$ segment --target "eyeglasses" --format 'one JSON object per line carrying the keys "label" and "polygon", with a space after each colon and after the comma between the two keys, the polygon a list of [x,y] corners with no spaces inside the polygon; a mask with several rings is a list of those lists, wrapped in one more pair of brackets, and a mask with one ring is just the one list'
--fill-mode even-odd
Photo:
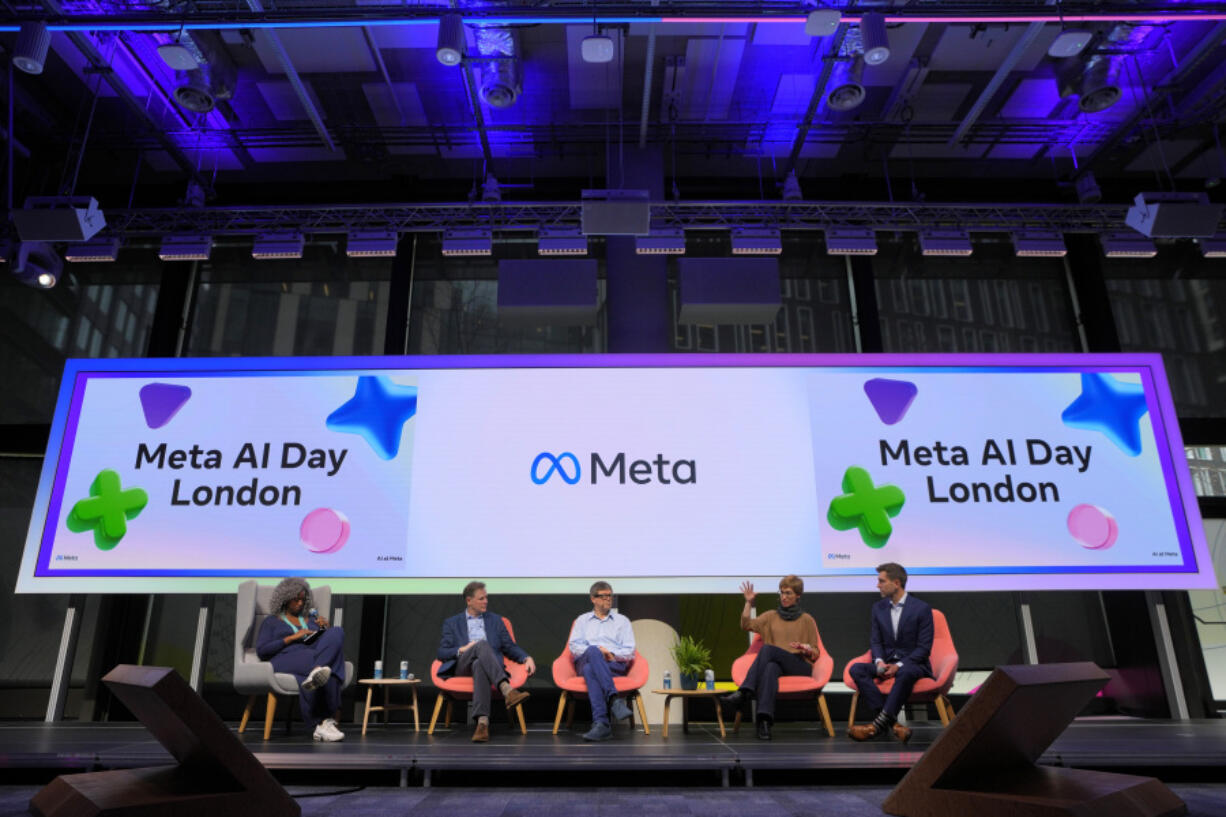
{"label": "eyeglasses", "polygon": [[610,592],[601,592],[603,593],[598,593],[593,596],[594,598],[605,599],[611,599],[614,595]]}

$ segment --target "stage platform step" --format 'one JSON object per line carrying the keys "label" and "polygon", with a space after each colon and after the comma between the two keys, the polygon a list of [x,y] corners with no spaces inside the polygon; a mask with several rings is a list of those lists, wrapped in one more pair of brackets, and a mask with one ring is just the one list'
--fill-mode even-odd
{"label": "stage platform step", "polygon": [[[593,744],[582,741],[579,730],[554,736],[547,725],[529,729],[527,736],[509,730],[505,723],[495,723],[490,744],[472,745],[469,730],[437,729],[434,736],[414,732],[411,725],[372,726],[364,738],[358,725],[344,724],[345,741],[331,744],[314,742],[300,723],[289,736],[279,728],[270,741],[262,741],[259,730],[250,730],[240,737],[268,769],[439,771],[478,768],[517,771],[597,768],[609,771],[712,770],[726,778],[729,771],[850,769],[873,770],[909,768],[940,733],[939,724],[916,724],[912,741],[905,746],[892,740],[861,744],[848,740],[840,727],[835,739],[807,724],[779,724],[772,742],[758,741],[750,728],[721,739],[716,726],[692,725],[688,733],[674,727],[666,740],[653,728],[651,736],[619,726],[614,740]],[[1169,767],[1226,767],[1226,720],[1168,721],[1111,718],[1076,720],[1040,759],[1040,764],[1117,769]],[[0,722],[0,764],[9,768],[105,769],[145,766],[171,762],[165,751],[140,724]]]}

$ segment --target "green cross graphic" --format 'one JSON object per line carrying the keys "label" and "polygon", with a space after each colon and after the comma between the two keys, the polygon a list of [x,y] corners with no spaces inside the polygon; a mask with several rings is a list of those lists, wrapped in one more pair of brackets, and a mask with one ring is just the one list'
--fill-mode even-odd
{"label": "green cross graphic", "polygon": [[138,516],[148,502],[148,494],[141,488],[131,488],[122,491],[119,474],[112,469],[104,469],[97,474],[90,488],[90,498],[80,500],[73,507],[66,521],[68,529],[77,533],[93,531],[96,546],[102,550],[110,550],[118,544],[127,532],[127,521]]}
{"label": "green cross graphic", "polygon": [[871,478],[866,469],[856,466],[846,468],[842,483],[844,494],[831,500],[828,512],[828,521],[836,530],[846,530],[857,527],[865,544],[872,548],[882,548],[892,533],[890,518],[897,515],[905,503],[905,495],[901,489],[893,485],[874,486]]}

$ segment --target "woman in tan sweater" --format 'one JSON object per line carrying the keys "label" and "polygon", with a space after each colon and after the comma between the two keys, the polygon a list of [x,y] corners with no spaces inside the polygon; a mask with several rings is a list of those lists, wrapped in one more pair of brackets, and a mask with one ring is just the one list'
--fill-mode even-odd
{"label": "woman in tan sweater", "polygon": [[757,699],[757,735],[759,739],[770,740],[780,676],[806,676],[811,675],[813,664],[819,657],[817,625],[813,617],[801,609],[799,601],[804,589],[803,580],[794,574],[781,578],[779,585],[780,602],[777,610],[770,610],[756,617],[751,616],[756,594],[751,582],[745,581],[740,588],[746,601],[740,619],[741,629],[758,633],[764,644],[738,690],[722,698],[723,702],[733,707],[746,705],[750,699]]}

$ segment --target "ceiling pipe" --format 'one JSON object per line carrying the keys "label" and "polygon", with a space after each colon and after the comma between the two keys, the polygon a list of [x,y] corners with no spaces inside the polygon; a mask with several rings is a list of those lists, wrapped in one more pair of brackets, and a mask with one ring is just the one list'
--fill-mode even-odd
{"label": "ceiling pipe", "polygon": [[650,106],[652,98],[652,88],[657,30],[656,24],[652,23],[649,29],[648,38],[646,49],[644,79],[640,118],[638,147],[642,150],[646,146]]}
{"label": "ceiling pipe", "polygon": [[970,130],[1011,73],[1021,58],[1039,37],[1046,26],[1044,23],[1036,22],[1030,24],[1021,37],[997,69],[947,143],[951,147],[955,146]]}
{"label": "ceiling pipe", "polygon": [[[136,115],[141,122],[152,132],[162,148],[189,178],[197,183],[210,199],[213,194],[213,187],[209,178],[200,172],[196,165],[170,137],[147,111],[144,100],[137,98],[117,75],[94,46],[86,34],[79,32],[69,32],[67,36],[93,69],[97,70],[118,96]],[[54,15],[62,16],[64,11],[57,0],[42,0],[45,8]]]}
{"label": "ceiling pipe", "polygon": [[832,38],[831,46],[827,56],[823,58],[821,70],[818,77],[805,115],[800,125],[788,160],[783,169],[784,176],[794,171],[813,121],[825,97],[825,88],[833,70],[834,61],[838,58],[849,27],[845,22],[840,24]]}
{"label": "ceiling pipe", "polygon": [[363,27],[362,31],[369,50],[379,69],[389,93],[394,107],[397,112],[401,126],[407,125],[407,121],[380,50],[369,27]]}
{"label": "ceiling pipe", "polygon": [[[326,147],[332,152],[336,152],[337,148],[323,122],[321,114],[313,102],[276,31],[272,30],[264,30],[264,35],[273,48],[278,60],[307,115]],[[262,0],[246,0],[246,4],[254,12],[264,12]]]}

